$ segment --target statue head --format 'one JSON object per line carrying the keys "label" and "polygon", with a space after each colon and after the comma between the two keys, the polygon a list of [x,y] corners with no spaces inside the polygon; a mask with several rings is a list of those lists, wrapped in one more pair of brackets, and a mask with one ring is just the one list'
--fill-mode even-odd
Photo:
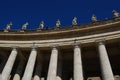
{"label": "statue head", "polygon": [[116,13],[118,11],[113,10],[112,13]]}
{"label": "statue head", "polygon": [[39,29],[43,29],[44,25],[44,21],[41,21],[39,27]]}
{"label": "statue head", "polygon": [[7,23],[6,29],[7,31],[10,30],[11,26],[12,26],[12,22],[11,21],[8,25]]}
{"label": "statue head", "polygon": [[56,22],[56,28],[59,28],[61,24],[59,18]]}
{"label": "statue head", "polygon": [[93,14],[91,19],[94,23],[95,22],[97,21],[97,17]]}
{"label": "statue head", "polygon": [[74,17],[74,20],[77,20],[77,17]]}
{"label": "statue head", "polygon": [[10,22],[9,25],[12,26],[12,22]]}
{"label": "statue head", "polygon": [[112,12],[114,16],[115,17],[119,17],[120,16],[118,12],[114,10]]}
{"label": "statue head", "polygon": [[22,30],[26,30],[28,25],[30,24],[27,22],[26,23],[22,25]]}
{"label": "statue head", "polygon": [[28,21],[27,23],[26,21],[25,25],[29,25]]}

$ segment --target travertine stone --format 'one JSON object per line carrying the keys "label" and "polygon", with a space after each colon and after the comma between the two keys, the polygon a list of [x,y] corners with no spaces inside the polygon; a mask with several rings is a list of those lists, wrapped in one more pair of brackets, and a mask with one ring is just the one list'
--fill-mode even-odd
{"label": "travertine stone", "polygon": [[35,75],[33,79],[34,80],[40,80],[40,77],[37,75]]}
{"label": "travertine stone", "polygon": [[1,73],[3,69],[5,64],[6,64],[6,59],[4,58],[1,63],[0,66],[0,71]]}
{"label": "travertine stone", "polygon": [[101,80],[100,77],[90,77],[86,80]]}
{"label": "travertine stone", "polygon": [[104,43],[100,41],[98,44],[98,48],[100,60],[101,68],[102,72],[102,76],[103,80],[114,80],[114,78],[113,74],[109,60],[106,49]]}
{"label": "travertine stone", "polygon": [[26,68],[23,76],[22,80],[31,80],[32,76],[35,63],[37,54],[37,50],[34,48],[33,48],[30,55]]}
{"label": "travertine stone", "polygon": [[82,63],[81,54],[81,50],[79,46],[77,45],[75,45],[74,50],[74,75],[73,73],[74,77],[74,80],[83,80],[83,76]]}
{"label": "travertine stone", "polygon": [[20,75],[19,74],[15,74],[14,78],[12,79],[15,80],[20,80]]}
{"label": "travertine stone", "polygon": [[71,77],[70,80],[73,80]]}
{"label": "travertine stone", "polygon": [[42,65],[42,60],[40,56],[38,54],[36,61],[36,65],[34,71],[34,76],[36,76],[36,75],[40,77],[41,77],[42,73],[41,75],[42,71],[42,67],[43,63]]}
{"label": "travertine stone", "polygon": [[57,77],[61,78],[62,76],[63,71],[62,68],[63,68],[62,61],[63,59],[61,54],[63,53],[59,52],[58,56],[57,69]]}
{"label": "travertine stone", "polygon": [[[20,60],[20,62],[19,63],[15,74],[19,75],[20,76],[20,80],[23,72],[24,72],[25,64],[26,66],[26,61],[24,60]],[[16,77],[16,75],[13,76]]]}
{"label": "travertine stone", "polygon": [[56,76],[56,80],[63,80],[58,76]]}
{"label": "travertine stone", "polygon": [[45,80],[45,78],[43,77],[41,77],[41,80]]}
{"label": "travertine stone", "polygon": [[1,73],[0,75],[0,80],[2,80]]}
{"label": "travertine stone", "polygon": [[58,56],[58,51],[56,47],[53,47],[51,54],[51,56],[49,66],[47,78],[47,80],[56,80],[57,64]]}
{"label": "travertine stone", "polygon": [[120,76],[119,75],[115,75],[114,78],[116,80],[120,80]]}
{"label": "travertine stone", "polygon": [[14,63],[17,55],[17,51],[16,48],[13,48],[12,52],[11,53],[5,66],[2,72],[2,80],[8,80],[9,77]]}
{"label": "travertine stone", "polygon": [[72,25],[77,25],[77,18],[75,16],[74,19],[72,21]]}

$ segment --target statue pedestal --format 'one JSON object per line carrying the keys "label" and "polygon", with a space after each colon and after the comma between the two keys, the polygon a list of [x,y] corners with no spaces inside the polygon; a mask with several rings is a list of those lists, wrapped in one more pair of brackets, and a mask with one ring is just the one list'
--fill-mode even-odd
{"label": "statue pedestal", "polygon": [[41,29],[37,29],[38,32],[43,30]]}
{"label": "statue pedestal", "polygon": [[10,32],[8,30],[4,30],[4,32]]}
{"label": "statue pedestal", "polygon": [[24,30],[20,30],[20,32],[26,32]]}

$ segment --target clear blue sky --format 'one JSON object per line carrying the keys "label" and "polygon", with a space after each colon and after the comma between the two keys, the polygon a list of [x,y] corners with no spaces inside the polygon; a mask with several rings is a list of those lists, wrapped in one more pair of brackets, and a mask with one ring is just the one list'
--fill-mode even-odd
{"label": "clear blue sky", "polygon": [[74,16],[76,16],[78,19],[78,23],[80,24],[87,23],[91,21],[91,18],[92,14],[95,14],[99,20],[103,20],[105,18],[112,18],[113,16],[112,11],[113,9],[119,12],[120,12],[120,0],[0,0],[0,29],[4,29],[7,23],[8,23],[11,21],[13,24],[12,28],[16,29],[20,29],[23,23],[28,22],[29,24],[28,28],[31,29],[36,29],[39,25],[39,23],[43,20],[45,23],[45,27],[51,27],[55,26],[56,20],[59,19],[60,19],[62,27],[63,26],[67,26],[71,25],[71,22]]}

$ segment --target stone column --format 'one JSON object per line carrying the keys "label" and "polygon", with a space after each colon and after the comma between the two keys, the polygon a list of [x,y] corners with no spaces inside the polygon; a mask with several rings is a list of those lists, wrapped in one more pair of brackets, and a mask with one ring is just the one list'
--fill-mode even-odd
{"label": "stone column", "polygon": [[47,78],[47,80],[56,80],[57,71],[57,67],[58,55],[58,51],[56,47],[53,47],[51,54],[51,56],[49,66]]}
{"label": "stone column", "polygon": [[57,73],[56,80],[62,80],[62,56],[60,52],[59,52],[58,56],[57,69]]}
{"label": "stone column", "polygon": [[2,80],[1,73],[0,75],[0,80]]}
{"label": "stone column", "polygon": [[113,74],[109,60],[105,46],[103,42],[101,41],[99,42],[98,43],[98,48],[100,60],[101,67],[103,80],[114,80],[114,78]]}
{"label": "stone column", "polygon": [[9,77],[14,63],[17,55],[17,49],[15,48],[14,47],[11,53],[5,66],[2,72],[2,80],[8,80]]}
{"label": "stone column", "polygon": [[31,80],[32,78],[32,76],[33,72],[36,59],[37,54],[37,50],[34,48],[33,48],[30,54],[28,62],[23,76],[22,80]]}
{"label": "stone column", "polygon": [[74,77],[73,75],[74,79],[75,80],[83,80],[83,76],[82,63],[81,54],[81,50],[79,46],[77,45],[75,45],[74,50]]}
{"label": "stone column", "polygon": [[33,80],[40,80],[42,68],[42,62],[41,57],[38,57],[39,55],[37,57],[35,70],[34,76]]}
{"label": "stone column", "polygon": [[0,73],[2,73],[2,71],[7,60],[6,57],[4,60],[3,58],[0,66]]}
{"label": "stone column", "polygon": [[21,60],[20,63],[19,63],[15,74],[13,80],[20,80],[25,66],[26,65],[26,61],[25,60]]}

